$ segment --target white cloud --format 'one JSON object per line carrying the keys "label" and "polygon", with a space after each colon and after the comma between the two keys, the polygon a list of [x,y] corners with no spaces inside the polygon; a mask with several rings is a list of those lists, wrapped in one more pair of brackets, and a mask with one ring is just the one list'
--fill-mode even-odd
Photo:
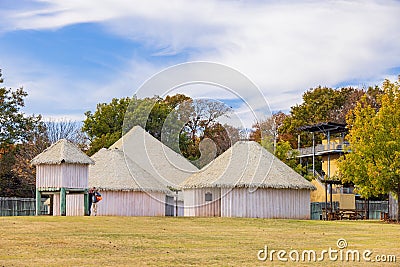
{"label": "white cloud", "polygon": [[[179,53],[189,50],[189,59],[220,62],[236,68],[247,75],[262,89],[273,110],[285,110],[301,100],[301,94],[308,88],[319,85],[333,86],[338,83],[350,80],[378,81],[389,74],[388,69],[400,66],[400,16],[400,2],[393,1],[293,1],[289,4],[275,1],[245,3],[237,1],[185,1],[181,0],[163,1],[131,1],[117,0],[103,1],[87,0],[59,1],[41,0],[42,8],[7,14],[0,32],[18,29],[56,29],[70,24],[89,22],[101,23],[110,33],[142,43],[154,51],[154,56]],[[91,94],[96,100],[121,96],[126,92],[126,88],[129,84],[137,86],[155,71],[163,67],[135,57],[132,61],[139,62],[126,65],[114,79],[95,90],[95,82],[88,85],[94,91],[85,93],[87,98]],[[42,79],[43,83],[54,83]]]}

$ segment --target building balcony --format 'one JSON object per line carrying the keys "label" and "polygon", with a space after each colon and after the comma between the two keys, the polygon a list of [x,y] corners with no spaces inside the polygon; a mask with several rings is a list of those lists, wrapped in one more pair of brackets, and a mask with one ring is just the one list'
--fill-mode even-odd
{"label": "building balcony", "polygon": [[[319,144],[315,146],[315,156],[319,156],[327,154],[332,154],[343,153],[347,152],[349,147],[349,143],[345,141],[346,142],[332,142],[324,144]],[[304,147],[306,148],[301,148],[297,151],[299,151],[299,155],[296,157],[309,157],[313,156],[313,147]]]}

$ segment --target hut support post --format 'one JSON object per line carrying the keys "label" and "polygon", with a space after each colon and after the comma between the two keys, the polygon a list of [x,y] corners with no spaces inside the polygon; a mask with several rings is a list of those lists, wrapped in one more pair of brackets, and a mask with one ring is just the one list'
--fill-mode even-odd
{"label": "hut support post", "polygon": [[315,134],[313,131],[312,136],[312,145],[313,155],[312,159],[313,171],[313,176],[315,176]]}
{"label": "hut support post", "polygon": [[62,216],[66,216],[66,190],[63,186],[60,191],[60,215]]}
{"label": "hut support post", "polygon": [[89,196],[87,190],[85,190],[84,195],[84,214],[85,216],[89,216]]}
{"label": "hut support post", "polygon": [[40,215],[41,207],[41,191],[40,193],[39,189],[36,188],[36,216]]}

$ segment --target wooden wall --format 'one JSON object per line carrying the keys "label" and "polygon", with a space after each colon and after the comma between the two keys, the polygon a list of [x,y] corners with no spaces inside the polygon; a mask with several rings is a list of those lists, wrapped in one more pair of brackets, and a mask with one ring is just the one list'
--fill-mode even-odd
{"label": "wooden wall", "polygon": [[63,183],[63,187],[70,188],[87,188],[88,186],[88,165],[68,164],[61,164],[62,168]]}
{"label": "wooden wall", "polygon": [[239,217],[262,218],[281,218],[304,219],[310,219],[310,191],[308,190],[271,189],[258,189],[254,191],[248,188],[236,188],[232,189],[228,188],[221,188],[221,217]]}
{"label": "wooden wall", "polygon": [[397,200],[394,195],[393,193],[389,193],[389,215],[390,219],[395,220],[397,219],[397,209],[398,205]]}
{"label": "wooden wall", "polygon": [[59,193],[55,193],[53,196],[53,216],[60,216],[60,195]]}
{"label": "wooden wall", "polygon": [[[75,194],[69,193],[71,194],[66,194],[66,216],[84,216],[84,194]],[[53,216],[60,216],[60,193],[54,193],[53,196],[53,203],[52,201],[53,206],[49,208],[53,208]]]}
{"label": "wooden wall", "polygon": [[[220,188],[199,188],[197,189],[186,189],[183,191],[184,195],[184,216],[191,216],[210,217],[217,216],[217,217],[221,216],[221,202],[220,198],[221,196],[221,192]],[[212,201],[205,201],[205,197],[206,193],[212,193]]]}
{"label": "wooden wall", "polygon": [[64,164],[52,165],[42,164],[37,166],[36,183],[36,188],[58,188],[62,187],[73,188],[88,188],[88,165],[76,164]]}
{"label": "wooden wall", "polygon": [[165,216],[165,193],[157,193],[155,192],[149,193],[137,191],[101,191],[102,199],[97,205],[97,215],[100,216],[104,215],[111,216]]}
{"label": "wooden wall", "polygon": [[67,194],[66,197],[66,216],[84,216],[84,194]]}

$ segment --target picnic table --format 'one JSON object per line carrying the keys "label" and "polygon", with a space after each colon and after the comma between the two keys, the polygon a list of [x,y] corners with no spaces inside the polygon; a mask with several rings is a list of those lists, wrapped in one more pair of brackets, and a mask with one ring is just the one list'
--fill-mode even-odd
{"label": "picnic table", "polygon": [[339,215],[341,220],[353,220],[364,219],[363,211],[358,210],[354,209],[339,209],[338,211],[340,215]]}
{"label": "picnic table", "polygon": [[[363,219],[366,217],[363,215],[363,211],[358,210],[354,209],[339,209],[332,211],[326,211],[324,208],[323,210],[323,214],[327,214],[326,215],[327,220],[354,220]],[[325,217],[325,216],[323,217],[324,219]]]}

